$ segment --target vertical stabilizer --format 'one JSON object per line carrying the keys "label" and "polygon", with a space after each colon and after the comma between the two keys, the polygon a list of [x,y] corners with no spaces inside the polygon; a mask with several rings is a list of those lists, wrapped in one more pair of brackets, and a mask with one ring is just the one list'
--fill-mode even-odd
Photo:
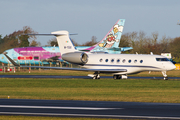
{"label": "vertical stabilizer", "polygon": [[63,54],[77,51],[74,46],[72,42],[69,37],[69,32],[67,31],[58,31],[54,32],[51,32],[52,35],[53,33],[56,37],[60,51],[61,51],[61,55],[63,55]]}
{"label": "vertical stabilizer", "polygon": [[109,31],[106,35],[100,42],[93,46],[89,48],[88,48],[84,50],[95,51],[105,51],[111,48],[120,48],[118,47],[120,42],[121,37],[125,22],[125,19],[119,19],[115,24]]}

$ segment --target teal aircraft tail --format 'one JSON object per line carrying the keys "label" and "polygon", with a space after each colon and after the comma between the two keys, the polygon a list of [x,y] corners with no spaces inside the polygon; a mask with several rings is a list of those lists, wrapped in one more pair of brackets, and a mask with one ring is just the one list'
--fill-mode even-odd
{"label": "teal aircraft tail", "polygon": [[93,52],[96,51],[102,51],[107,52],[113,48],[117,48],[116,49],[114,49],[116,51],[117,49],[118,47],[119,49],[118,48],[119,52],[121,50],[119,47],[119,45],[122,33],[124,27],[125,19],[119,19],[115,24],[106,35],[100,42],[93,46],[89,48],[85,49],[85,50]]}

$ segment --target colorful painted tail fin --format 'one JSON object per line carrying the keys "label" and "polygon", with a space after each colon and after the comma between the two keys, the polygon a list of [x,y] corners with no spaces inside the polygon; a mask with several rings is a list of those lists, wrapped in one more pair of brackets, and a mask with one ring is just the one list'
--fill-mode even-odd
{"label": "colorful painted tail fin", "polygon": [[51,32],[51,34],[55,35],[59,46],[60,52],[61,50],[61,55],[63,55],[63,54],[77,51],[74,46],[72,42],[69,37],[69,32],[67,31],[58,31],[54,32]]}
{"label": "colorful painted tail fin", "polygon": [[110,48],[119,48],[118,45],[119,47],[120,40],[122,33],[125,21],[125,19],[119,19],[115,24],[106,35],[100,42],[93,46],[89,48],[88,48],[84,50],[95,51],[102,51],[106,50]]}

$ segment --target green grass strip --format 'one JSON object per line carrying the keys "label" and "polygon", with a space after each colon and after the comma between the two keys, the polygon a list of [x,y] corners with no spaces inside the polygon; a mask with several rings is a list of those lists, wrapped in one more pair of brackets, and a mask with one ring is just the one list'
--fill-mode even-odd
{"label": "green grass strip", "polygon": [[142,80],[136,80],[130,79],[124,80],[102,79],[98,80],[86,79],[46,79],[16,78],[0,78],[0,98],[8,98],[9,95],[11,99],[40,99],[63,100],[79,100],[102,101],[118,101],[141,102],[151,102],[174,103],[180,103],[180,81],[174,80],[170,80],[166,81],[162,80],[152,80],[148,79]]}

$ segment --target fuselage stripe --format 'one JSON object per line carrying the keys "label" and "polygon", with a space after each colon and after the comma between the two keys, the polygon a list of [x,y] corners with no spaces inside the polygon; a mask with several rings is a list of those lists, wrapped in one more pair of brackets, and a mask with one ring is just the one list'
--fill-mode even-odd
{"label": "fuselage stripe", "polygon": [[162,68],[152,66],[148,66],[142,65],[144,66],[136,65],[107,65],[101,64],[103,65],[99,64],[85,64],[84,67],[89,66],[98,66],[111,67],[139,67],[143,68],[141,67],[147,68],[145,67],[150,68],[155,68],[160,69]]}

